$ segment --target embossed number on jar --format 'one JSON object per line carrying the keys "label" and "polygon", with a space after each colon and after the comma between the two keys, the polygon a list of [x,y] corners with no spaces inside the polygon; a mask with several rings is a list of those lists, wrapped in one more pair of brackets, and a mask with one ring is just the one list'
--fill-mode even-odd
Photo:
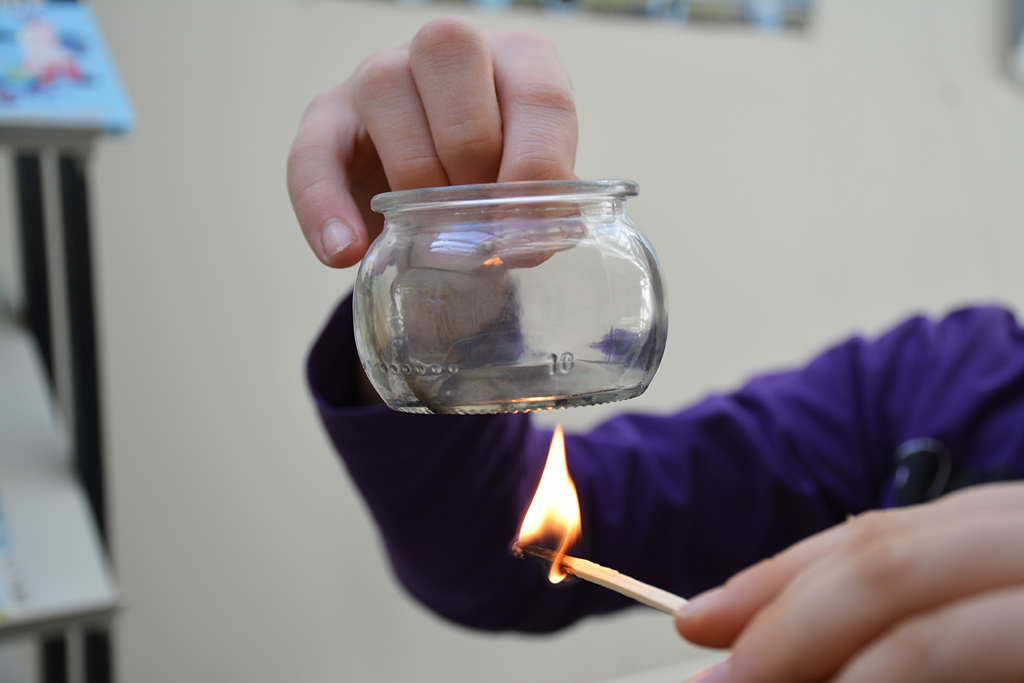
{"label": "embossed number on jar", "polygon": [[564,353],[560,355],[556,354],[551,354],[548,358],[548,375],[563,374],[568,374],[573,369],[574,361],[573,353]]}

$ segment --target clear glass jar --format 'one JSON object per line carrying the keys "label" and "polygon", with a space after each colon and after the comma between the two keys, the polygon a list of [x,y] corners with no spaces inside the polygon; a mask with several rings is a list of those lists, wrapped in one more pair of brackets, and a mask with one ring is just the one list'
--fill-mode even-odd
{"label": "clear glass jar", "polygon": [[602,181],[542,181],[459,186],[384,193],[373,198],[372,208],[385,215],[385,226],[361,264],[354,291],[356,343],[366,375],[390,408],[407,412],[446,413],[512,412],[596,404],[636,397],[646,389],[659,365],[666,341],[667,319],[660,268],[650,243],[625,214],[625,201],[638,193],[636,182],[606,179]]}

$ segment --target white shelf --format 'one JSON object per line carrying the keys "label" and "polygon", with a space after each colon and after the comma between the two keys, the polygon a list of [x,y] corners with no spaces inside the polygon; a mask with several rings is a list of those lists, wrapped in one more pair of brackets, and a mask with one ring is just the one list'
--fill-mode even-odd
{"label": "white shelf", "polygon": [[71,468],[70,450],[54,413],[41,360],[27,333],[0,316],[0,525],[0,639],[32,632],[58,632],[70,627],[107,623],[117,608],[119,594],[85,495]]}

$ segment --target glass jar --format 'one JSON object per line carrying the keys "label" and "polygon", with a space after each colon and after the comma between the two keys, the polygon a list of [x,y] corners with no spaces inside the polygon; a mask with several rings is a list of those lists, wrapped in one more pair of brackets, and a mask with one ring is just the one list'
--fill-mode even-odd
{"label": "glass jar", "polygon": [[373,197],[372,208],[385,216],[385,226],[361,264],[353,293],[357,346],[365,372],[387,405],[395,410],[425,413],[495,413],[589,405],[637,397],[647,388],[659,365],[666,341],[667,319],[660,268],[650,243],[625,214],[625,201],[639,192],[636,182],[617,180],[585,181],[572,180],[486,184],[390,192]]}

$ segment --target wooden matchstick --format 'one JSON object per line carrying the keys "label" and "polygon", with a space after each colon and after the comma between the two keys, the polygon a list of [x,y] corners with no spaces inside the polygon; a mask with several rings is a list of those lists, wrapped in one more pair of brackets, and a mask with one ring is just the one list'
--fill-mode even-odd
{"label": "wooden matchstick", "polygon": [[[642,582],[617,571],[583,559],[564,555],[561,560],[562,570],[579,578],[602,586],[617,592],[665,613],[674,615],[688,601],[684,598]],[[515,542],[512,547],[512,554],[519,559],[529,558],[545,562],[549,565],[555,561],[556,552],[542,547]]]}

